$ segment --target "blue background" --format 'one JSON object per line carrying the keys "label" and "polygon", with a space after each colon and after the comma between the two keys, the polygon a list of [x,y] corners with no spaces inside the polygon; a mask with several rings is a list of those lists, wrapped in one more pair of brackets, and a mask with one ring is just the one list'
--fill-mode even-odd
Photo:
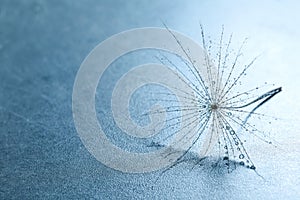
{"label": "blue background", "polygon": [[[0,163],[0,199],[65,198],[135,199],[273,199],[295,199],[300,196],[299,103],[299,76],[300,16],[299,12],[300,4],[296,1],[162,1],[158,0],[144,1],[135,0],[129,1],[63,0],[40,1],[30,0],[0,0]],[[86,150],[76,132],[72,116],[72,89],[76,74],[82,61],[97,44],[112,35],[133,28],[152,26],[162,27],[162,20],[171,28],[200,41],[199,21],[203,24],[209,35],[216,37],[220,36],[221,25],[225,24],[225,32],[234,34],[234,40],[239,42],[249,35],[250,41],[246,53],[250,58],[263,51],[263,55],[249,77],[249,84],[260,80],[273,82],[283,87],[283,92],[273,99],[266,108],[270,113],[281,118],[273,128],[273,137],[280,143],[279,147],[254,145],[252,154],[260,173],[265,177],[264,181],[251,170],[240,168],[229,174],[211,167],[209,162],[204,166],[189,170],[194,165],[188,162],[180,164],[168,171],[156,181],[159,172],[143,174],[125,174],[106,167],[99,162]]]}

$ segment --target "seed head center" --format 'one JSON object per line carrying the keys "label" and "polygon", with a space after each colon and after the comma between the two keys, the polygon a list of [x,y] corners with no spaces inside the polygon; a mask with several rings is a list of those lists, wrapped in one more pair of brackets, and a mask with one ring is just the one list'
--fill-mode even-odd
{"label": "seed head center", "polygon": [[211,104],[211,109],[214,110],[218,109],[218,105],[216,104]]}

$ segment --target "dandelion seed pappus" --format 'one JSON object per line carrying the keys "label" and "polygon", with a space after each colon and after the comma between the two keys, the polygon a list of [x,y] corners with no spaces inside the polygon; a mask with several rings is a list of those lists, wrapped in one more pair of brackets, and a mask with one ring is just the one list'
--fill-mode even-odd
{"label": "dandelion seed pappus", "polygon": [[[195,66],[196,60],[192,60],[189,56],[188,48],[178,40],[171,30],[165,24],[165,28],[173,35],[174,39],[187,57],[187,61],[180,58],[180,60],[186,69],[183,69],[171,59],[162,52],[158,58],[162,64],[171,66],[186,78],[183,82],[191,87],[194,94],[198,97],[193,99],[193,95],[189,94],[185,91],[180,91],[186,102],[185,106],[169,106],[166,111],[171,113],[180,112],[182,109],[189,110],[188,127],[182,127],[197,135],[191,146],[187,149],[184,149],[185,153],[180,157],[176,161],[172,166],[163,171],[163,173],[184,160],[183,158],[195,145],[195,151],[199,154],[200,158],[196,165],[211,154],[208,153],[217,147],[219,152],[219,157],[218,161],[222,161],[226,167],[228,172],[233,171],[239,165],[254,170],[260,176],[256,171],[256,167],[252,161],[245,145],[249,137],[254,137],[268,144],[272,144],[268,134],[260,129],[256,128],[256,124],[249,123],[250,118],[258,117],[259,119],[266,118],[269,120],[277,119],[262,113],[258,113],[257,110],[259,108],[281,91],[281,87],[260,93],[259,92],[272,85],[265,83],[252,89],[244,90],[240,90],[239,85],[242,85],[242,80],[248,70],[254,63],[257,59],[257,57],[241,67],[239,61],[243,47],[248,39],[245,39],[238,51],[232,57],[234,51],[229,49],[232,42],[232,33],[228,40],[224,43],[224,28],[223,26],[220,39],[218,43],[209,40],[207,44],[202,25],[200,26],[201,30],[202,44],[205,54],[205,62],[201,71]],[[199,147],[195,144],[201,143],[201,135],[206,135],[205,141]],[[194,119],[198,119],[200,123],[198,129],[195,129]],[[168,121],[178,120],[177,116]],[[212,53],[217,46],[216,54]],[[176,122],[168,126],[175,125],[180,122]],[[161,142],[155,142],[156,145]],[[168,96],[172,94],[164,94]]]}

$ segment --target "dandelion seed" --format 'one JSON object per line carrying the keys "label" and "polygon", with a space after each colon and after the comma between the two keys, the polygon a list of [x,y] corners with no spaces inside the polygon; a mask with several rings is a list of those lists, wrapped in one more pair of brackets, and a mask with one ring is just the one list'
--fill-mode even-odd
{"label": "dandelion seed", "polygon": [[[210,149],[217,147],[222,158],[229,172],[236,168],[235,163],[239,163],[239,165],[255,170],[257,170],[249,155],[245,146],[246,140],[251,136],[255,137],[268,144],[272,144],[272,142],[267,140],[268,136],[265,132],[258,129],[255,125],[249,122],[250,117],[254,116],[266,118],[270,116],[255,111],[281,91],[281,87],[270,90],[266,90],[258,96],[258,92],[271,85],[266,82],[260,86],[256,86],[245,91],[242,91],[237,88],[243,85],[242,79],[247,77],[247,72],[257,59],[257,57],[244,66],[239,63],[242,56],[242,50],[247,41],[246,38],[234,56],[231,49],[232,33],[226,42],[225,40],[223,26],[219,43],[214,43],[212,40],[206,41],[202,25],[200,25],[203,48],[206,52],[204,69],[205,73],[200,73],[200,70],[196,67],[197,59],[192,58],[189,54],[189,49],[182,44],[176,37],[170,29],[165,25],[166,28],[183,51],[187,58],[186,60],[176,55],[172,57],[168,53],[161,51],[156,58],[161,64],[169,66],[183,83],[192,88],[193,94],[180,90],[174,84],[173,89],[178,91],[182,99],[184,99],[184,105],[176,104],[176,97],[170,92],[158,92],[153,94],[161,96],[151,100],[155,101],[163,101],[169,104],[166,108],[156,110],[150,114],[166,113],[172,115],[166,120],[157,124],[164,123],[166,124],[162,130],[168,133],[153,144],[168,145],[168,140],[174,136],[183,129],[188,133],[182,140],[187,141],[194,138],[188,149],[184,149],[184,154],[176,160],[175,165],[179,163],[182,158],[195,147],[197,152],[202,152],[201,156],[206,156]],[[183,123],[181,113],[183,111],[187,111],[184,117],[185,126],[179,129],[174,127]],[[205,143],[209,143],[207,149],[196,149]],[[203,135],[207,135],[208,141],[200,141]],[[216,53],[213,52],[214,45],[218,47]],[[144,115],[149,116],[150,112]],[[197,96],[196,100],[193,95]]]}

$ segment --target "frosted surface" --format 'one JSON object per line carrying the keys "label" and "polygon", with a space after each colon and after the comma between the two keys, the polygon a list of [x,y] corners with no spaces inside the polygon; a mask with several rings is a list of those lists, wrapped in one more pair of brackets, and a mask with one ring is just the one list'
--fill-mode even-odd
{"label": "frosted surface", "polygon": [[[121,1],[66,1],[0,0],[0,149],[0,199],[47,198],[55,199],[60,198],[74,199],[79,198],[117,199],[276,199],[300,199],[300,149],[300,118],[299,89],[300,81],[299,54],[300,36],[299,5],[298,1],[252,1],[245,4],[235,0],[228,3],[224,1],[190,1],[186,4],[182,1]],[[277,147],[253,142],[249,149],[253,160],[256,164],[257,170],[264,178],[257,176],[254,171],[241,167],[228,174],[225,168],[214,167],[215,161],[207,159],[195,167],[193,159],[179,164],[162,175],[158,172],[139,174],[127,174],[108,168],[96,160],[85,148],[76,132],[72,115],[72,90],[76,74],[82,61],[97,44],[112,35],[128,29],[149,26],[162,27],[161,19],[171,28],[187,35],[200,42],[199,20],[212,37],[218,37],[223,23],[228,34],[233,33],[235,42],[249,36],[250,40],[246,53],[250,58],[262,52],[260,60],[256,63],[247,80],[251,84],[263,81],[271,82],[283,87],[283,92],[270,101],[263,111],[281,119],[271,124],[272,139],[278,143]],[[190,154],[190,158],[197,158],[196,154]],[[112,138],[117,143],[123,144],[116,138]]]}

